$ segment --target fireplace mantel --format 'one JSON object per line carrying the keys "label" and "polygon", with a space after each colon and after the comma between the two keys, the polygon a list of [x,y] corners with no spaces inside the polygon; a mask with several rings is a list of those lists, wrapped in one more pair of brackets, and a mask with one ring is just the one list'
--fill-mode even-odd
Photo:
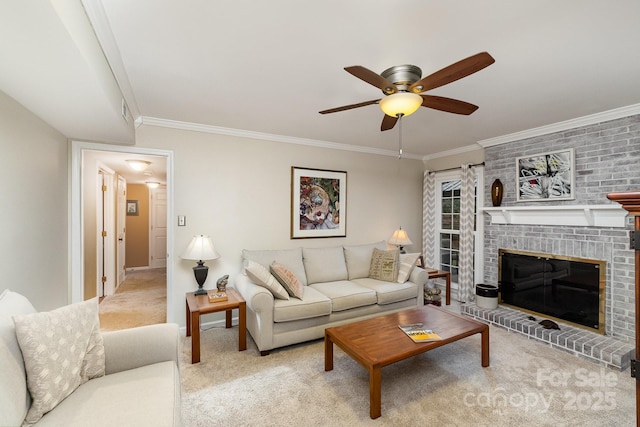
{"label": "fireplace mantel", "polygon": [[556,205],[552,206],[546,205],[488,207],[481,209],[490,216],[492,224],[537,225],[556,225],[602,227],[626,227],[626,217],[628,212],[619,205],[607,204],[603,205]]}

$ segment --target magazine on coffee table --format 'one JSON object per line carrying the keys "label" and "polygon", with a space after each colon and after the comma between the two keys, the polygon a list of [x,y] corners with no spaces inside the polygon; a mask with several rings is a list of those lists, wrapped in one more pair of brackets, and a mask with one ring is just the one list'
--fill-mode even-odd
{"label": "magazine on coffee table", "polygon": [[422,323],[399,325],[399,328],[404,332],[415,342],[424,342],[437,341],[442,339],[441,337],[430,329],[426,329]]}

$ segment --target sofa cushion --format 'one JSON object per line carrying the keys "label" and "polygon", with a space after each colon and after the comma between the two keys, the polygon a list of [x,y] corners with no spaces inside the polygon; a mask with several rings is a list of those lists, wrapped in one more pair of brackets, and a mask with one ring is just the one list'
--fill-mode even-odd
{"label": "sofa cushion", "polygon": [[27,389],[26,376],[22,354],[16,336],[13,315],[36,313],[35,309],[25,297],[9,290],[4,290],[0,295],[0,391],[0,426],[13,426],[20,425],[24,419],[31,404],[30,396]]}
{"label": "sofa cushion", "polygon": [[373,251],[369,273],[369,277],[375,279],[386,281],[396,281],[398,277],[398,269],[399,251],[398,249],[390,250],[380,250],[374,247]]}
{"label": "sofa cushion", "polygon": [[387,246],[385,241],[380,241],[378,242],[369,244],[344,246],[344,255],[348,272],[348,279],[350,280],[358,278],[369,277],[369,273],[373,251],[374,248],[385,250]]}
{"label": "sofa cushion", "polygon": [[243,259],[255,261],[268,269],[273,262],[277,262],[287,267],[298,279],[303,285],[308,284],[302,259],[302,248],[294,248],[296,249],[280,250],[243,250]]}
{"label": "sofa cushion", "polygon": [[166,361],[116,373],[92,380],[84,384],[40,420],[37,427],[57,426],[89,426],[93,427],[134,426],[174,427],[181,425],[180,412],[180,380],[177,364],[172,361]]}
{"label": "sofa cushion", "polygon": [[274,296],[276,298],[288,300],[289,298],[289,294],[271,273],[264,267],[262,265],[248,259],[245,269],[247,275],[252,282],[269,290]]}
{"label": "sofa cushion", "polygon": [[375,291],[377,298],[377,304],[382,305],[389,304],[418,297],[418,285],[412,282],[408,281],[402,284],[395,282],[381,281],[376,279],[366,278],[356,279],[353,282],[360,286],[368,288]]}
{"label": "sofa cushion", "polygon": [[399,268],[397,282],[402,283],[406,282],[409,278],[412,272],[416,266],[417,261],[420,256],[420,253],[411,253],[407,254],[399,254]]}
{"label": "sofa cushion", "polygon": [[305,286],[302,299],[293,298],[289,300],[274,300],[274,322],[284,322],[330,315],[331,311],[331,300],[326,296],[309,286]]}
{"label": "sofa cushion", "polygon": [[347,310],[353,308],[376,304],[377,300],[376,293],[374,290],[364,287],[350,281],[336,281],[332,282],[317,283],[309,285],[331,299],[332,305],[332,310],[334,312]]}
{"label": "sofa cushion", "polygon": [[18,315],[14,316],[16,335],[23,355],[27,379],[27,385],[33,401],[25,419],[25,424],[35,423],[46,413],[50,411],[82,384],[95,377],[103,376],[105,371],[105,357],[103,343],[99,328],[98,311],[98,298],[70,305],[48,312]]}
{"label": "sofa cushion", "polygon": [[271,264],[270,269],[271,273],[283,287],[287,292],[291,296],[301,299],[303,295],[303,286],[301,283],[291,271],[281,264],[275,262]]}
{"label": "sofa cushion", "polygon": [[303,248],[303,261],[308,285],[315,283],[343,280],[347,280],[348,276],[343,246],[338,247],[322,248]]}

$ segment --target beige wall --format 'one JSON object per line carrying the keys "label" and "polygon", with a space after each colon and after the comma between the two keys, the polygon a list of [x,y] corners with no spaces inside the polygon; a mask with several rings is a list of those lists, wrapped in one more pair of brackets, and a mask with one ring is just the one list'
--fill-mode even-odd
{"label": "beige wall", "polygon": [[[184,324],[184,293],[196,289],[191,267],[195,263],[178,258],[193,235],[201,233],[211,235],[222,259],[207,262],[211,269],[206,286],[213,287],[218,277],[230,273],[232,282],[241,269],[241,249],[313,247],[364,243],[387,239],[398,226],[405,227],[415,244],[406,249],[417,252],[421,250],[421,202],[423,165],[421,161],[360,153],[155,127],[144,125],[137,130],[137,146],[174,151],[174,217],[170,222],[175,238],[174,248],[170,248],[174,270],[172,315],[177,322]],[[31,299],[39,310],[51,309],[69,303],[68,217],[68,156],[65,138],[5,95],[0,94],[0,141],[3,151],[0,161],[2,196],[0,230],[3,237],[0,241],[1,269],[5,287],[21,292]],[[293,240],[289,238],[290,216],[290,176],[291,166],[347,171],[347,238]],[[187,227],[177,227],[177,215],[187,215]],[[85,213],[85,220],[95,217],[95,212]]]}
{"label": "beige wall", "polygon": [[434,171],[439,171],[454,168],[458,168],[464,164],[478,164],[484,162],[484,149],[478,145],[476,149],[470,149],[467,151],[460,153],[448,155],[442,157],[430,158],[425,161],[425,166],[427,170]]}
{"label": "beige wall", "polygon": [[25,295],[39,311],[61,306],[70,301],[68,279],[68,157],[66,138],[5,94],[0,91],[0,206],[0,270],[2,277],[0,292],[7,288]]}
{"label": "beige wall", "polygon": [[[137,130],[136,146],[174,151],[174,217],[169,222],[175,233],[174,256],[172,261],[175,267],[173,287],[174,319],[184,325],[184,294],[197,288],[192,270],[195,263],[179,258],[194,234],[209,234],[222,258],[206,262],[210,269],[205,287],[215,287],[216,278],[230,273],[230,284],[241,269],[241,249],[275,249],[305,246],[315,247],[365,243],[388,239],[394,230],[400,226],[407,230],[415,244],[406,250],[419,252],[421,248],[422,200],[422,179],[423,165],[421,161],[345,151],[163,128],[144,125]],[[290,240],[290,179],[292,166],[347,171],[347,238],[336,238]],[[186,215],[186,227],[177,227],[177,215]]]}
{"label": "beige wall", "polygon": [[135,216],[129,215],[126,216],[126,233],[125,264],[126,268],[145,267],[149,265],[149,191],[147,186],[143,184],[127,184],[127,200],[138,200],[139,215]]}

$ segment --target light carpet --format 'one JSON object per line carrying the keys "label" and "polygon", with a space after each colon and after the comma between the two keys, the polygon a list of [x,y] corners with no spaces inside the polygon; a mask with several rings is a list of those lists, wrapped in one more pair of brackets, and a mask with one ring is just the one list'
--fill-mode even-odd
{"label": "light carpet", "polygon": [[110,331],[166,322],[166,269],[160,269],[138,270],[127,273],[126,280],[119,286],[114,295],[107,296],[99,304],[100,331]]}
{"label": "light carpet", "polygon": [[365,370],[335,345],[333,371],[324,372],[324,350],[322,340],[276,350],[266,357],[260,357],[253,340],[248,338],[248,349],[242,353],[237,350],[237,328],[214,328],[201,332],[202,363],[191,365],[191,338],[182,337],[181,371],[183,419],[186,426],[416,426],[432,425],[453,426],[635,426],[635,381],[629,373],[612,370],[491,325],[490,329],[491,367],[481,368],[480,335],[475,335],[382,369],[382,417],[374,420],[369,419],[369,377]]}

